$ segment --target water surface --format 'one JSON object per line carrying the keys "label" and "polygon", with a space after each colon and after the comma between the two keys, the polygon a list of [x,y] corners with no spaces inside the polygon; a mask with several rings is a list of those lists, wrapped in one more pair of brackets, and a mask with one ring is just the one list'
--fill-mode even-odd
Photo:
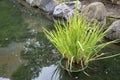
{"label": "water surface", "polygon": [[[1,39],[0,44],[4,46],[0,46],[0,80],[119,80],[120,78],[120,57],[111,58],[111,59],[102,60],[91,62],[90,61],[89,66],[85,71],[90,75],[89,77],[82,72],[76,73],[69,73],[64,70],[59,66],[58,61],[59,61],[61,56],[60,57],[59,53],[49,40],[47,40],[43,32],[42,27],[44,27],[52,29],[52,22],[47,19],[42,13],[38,14],[34,13],[32,9],[28,9],[22,6],[17,3],[13,3],[12,1],[8,0],[1,0],[0,3],[0,8],[5,9],[4,14],[4,15],[9,17],[9,19],[6,19],[2,22],[1,22],[0,26],[3,31],[1,34],[7,30],[11,35],[8,35],[7,33],[6,37],[5,37],[1,35]],[[120,46],[115,45],[111,45],[106,48],[102,50],[114,54],[120,52]],[[10,9],[12,8],[12,11],[8,12],[6,11]],[[7,25],[6,29],[3,29],[3,26],[4,28],[6,24]],[[0,18],[1,21],[5,18]],[[7,20],[9,24],[6,23]],[[17,28],[16,30],[16,26],[18,26]],[[12,35],[14,34],[16,34],[17,35]],[[3,14],[2,11],[1,14]],[[18,7],[16,8],[13,7]],[[6,44],[5,46],[3,45]],[[17,9],[17,13],[16,10]]]}

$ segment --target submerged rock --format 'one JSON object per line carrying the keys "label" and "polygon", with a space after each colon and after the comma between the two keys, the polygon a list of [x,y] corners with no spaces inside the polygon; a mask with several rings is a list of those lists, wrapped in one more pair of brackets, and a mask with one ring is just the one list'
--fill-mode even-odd
{"label": "submerged rock", "polygon": [[118,21],[113,22],[111,26],[109,27],[111,28],[108,32],[106,36],[108,38],[111,40],[120,39],[120,20],[116,20]]}
{"label": "submerged rock", "polygon": [[88,20],[88,21],[92,20],[96,20],[101,24],[105,25],[106,24],[106,20],[107,12],[105,7],[103,3],[101,2],[94,2],[90,4],[89,5],[82,8],[82,12],[81,12],[83,16],[84,16],[89,19]]}
{"label": "submerged rock", "polygon": [[26,0],[26,2],[28,2],[31,6],[35,6],[41,9],[46,12],[49,12],[54,10],[55,6],[59,5],[58,4],[57,1],[53,0]]}
{"label": "submerged rock", "polygon": [[[73,2],[68,2],[62,3],[56,6],[53,13],[53,17],[56,18],[61,18],[65,20],[67,20],[72,16],[73,16],[76,3],[76,1],[71,1]],[[81,2],[79,0],[78,5],[78,10],[81,11]]]}

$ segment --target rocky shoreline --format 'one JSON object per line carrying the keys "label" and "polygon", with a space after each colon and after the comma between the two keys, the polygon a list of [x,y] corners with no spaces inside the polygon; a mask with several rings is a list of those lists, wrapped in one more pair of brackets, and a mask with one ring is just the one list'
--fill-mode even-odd
{"label": "rocky shoreline", "polygon": [[[120,15],[115,15],[111,10],[111,12],[107,10],[106,11],[106,6],[101,2],[93,2],[89,4],[85,5],[83,5],[83,3],[79,1],[78,4],[78,10],[80,13],[81,14],[88,18],[89,20],[93,19],[91,20],[96,20],[101,24],[106,25],[104,26],[109,27],[110,25],[111,29],[108,32],[106,36],[107,38],[111,40],[120,39]],[[70,17],[74,15],[74,11],[76,3],[76,1],[72,1],[68,2],[59,3],[55,0],[19,0],[19,3],[28,8],[34,8],[34,11],[37,13],[41,12],[47,17],[51,20],[53,20],[53,18],[57,19],[57,18],[66,20],[66,22],[69,18]],[[120,13],[119,10],[118,13]]]}

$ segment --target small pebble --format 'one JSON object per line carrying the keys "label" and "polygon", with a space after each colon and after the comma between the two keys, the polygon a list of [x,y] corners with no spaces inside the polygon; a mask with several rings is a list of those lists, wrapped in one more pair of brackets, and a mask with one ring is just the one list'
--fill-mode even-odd
{"label": "small pebble", "polygon": [[78,79],[78,76],[76,76],[75,79]]}
{"label": "small pebble", "polygon": [[107,70],[105,73],[108,74]]}
{"label": "small pebble", "polygon": [[5,38],[5,40],[8,40],[8,38]]}

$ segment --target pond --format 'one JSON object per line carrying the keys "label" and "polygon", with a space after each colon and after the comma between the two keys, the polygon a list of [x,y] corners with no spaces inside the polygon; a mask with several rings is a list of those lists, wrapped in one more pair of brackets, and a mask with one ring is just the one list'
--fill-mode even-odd
{"label": "pond", "polygon": [[[90,63],[88,68],[84,71],[90,75],[90,76],[85,75],[83,72],[75,73],[69,73],[64,70],[59,66],[58,61],[60,60],[61,56],[54,46],[48,41],[43,32],[42,27],[45,27],[51,29],[53,28],[52,22],[45,17],[42,13],[37,14],[31,9],[26,8],[21,5],[15,0],[0,0],[0,49],[0,80],[120,80],[120,57],[110,58],[112,59],[101,60],[93,62]],[[106,51],[112,54],[119,53],[120,51],[120,46],[113,44],[114,45],[110,45],[104,49],[103,48],[103,52]]]}

